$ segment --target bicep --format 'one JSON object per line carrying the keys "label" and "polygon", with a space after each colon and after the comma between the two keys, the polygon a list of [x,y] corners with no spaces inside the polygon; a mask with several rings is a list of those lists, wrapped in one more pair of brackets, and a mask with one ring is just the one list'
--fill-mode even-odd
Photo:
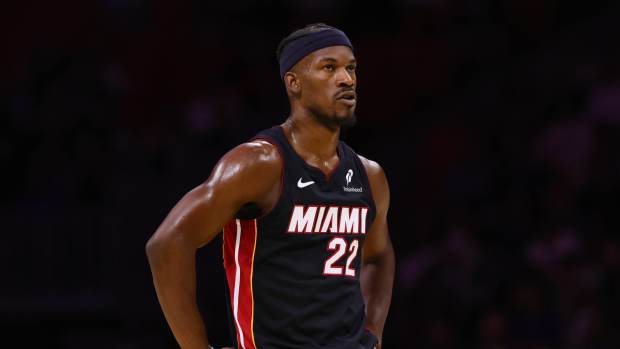
{"label": "bicep", "polygon": [[204,183],[187,193],[174,207],[170,212],[155,235],[160,234],[164,236],[181,238],[193,246],[198,247],[202,246],[214,238],[221,229],[224,224],[236,213],[237,208],[230,198],[223,194],[216,188]]}
{"label": "bicep", "polygon": [[279,175],[278,164],[274,162],[272,158],[261,158],[261,153],[256,154],[256,150],[241,148],[236,148],[221,159],[218,163],[207,181],[190,191],[175,205],[158,230],[155,235],[181,238],[193,246],[200,247],[212,240],[243,205],[247,203],[261,201],[268,197],[273,190],[275,182],[279,182]]}
{"label": "bicep", "polygon": [[370,262],[380,256],[388,249],[391,244],[391,241],[389,235],[387,223],[384,219],[382,223],[376,220],[375,220],[368,234],[364,243],[363,256],[364,262]]}
{"label": "bicep", "polygon": [[389,185],[383,171],[379,165],[366,159],[365,163],[370,184],[376,208],[376,215],[365,240],[363,254],[364,262],[368,262],[377,258],[390,249],[391,243],[389,233],[387,217],[389,207],[390,197]]}

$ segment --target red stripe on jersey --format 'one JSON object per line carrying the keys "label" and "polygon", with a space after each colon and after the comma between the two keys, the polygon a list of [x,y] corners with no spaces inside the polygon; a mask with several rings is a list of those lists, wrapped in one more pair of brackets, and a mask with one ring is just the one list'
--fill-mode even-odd
{"label": "red stripe on jersey", "polygon": [[256,349],[253,332],[253,288],[252,284],[254,255],[256,244],[256,237],[257,231],[256,220],[238,220],[234,219],[225,225],[224,230],[224,243],[223,247],[224,265],[230,292],[231,305],[233,313],[237,335],[237,341],[240,349]]}

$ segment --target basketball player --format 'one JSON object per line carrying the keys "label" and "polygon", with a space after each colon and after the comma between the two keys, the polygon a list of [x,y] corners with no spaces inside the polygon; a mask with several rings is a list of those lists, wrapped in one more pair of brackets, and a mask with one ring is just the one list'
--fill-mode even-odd
{"label": "basketball player", "polygon": [[339,139],[341,127],[354,125],[356,101],[356,62],[350,41],[341,30],[322,24],[314,24],[294,32],[281,42],[277,51],[281,74],[290,102],[291,114],[283,124],[261,132],[253,139],[234,148],[219,161],[207,181],[186,194],[172,210],[147,244],[147,253],[159,301],[176,340],[183,349],[210,349],[203,321],[196,304],[195,253],[223,230],[223,250],[232,323],[235,335],[235,348],[252,349],[305,349],[316,348],[343,349],[380,348],[383,329],[391,299],[395,261],[386,219],[389,202],[388,182],[379,164],[358,155]]}

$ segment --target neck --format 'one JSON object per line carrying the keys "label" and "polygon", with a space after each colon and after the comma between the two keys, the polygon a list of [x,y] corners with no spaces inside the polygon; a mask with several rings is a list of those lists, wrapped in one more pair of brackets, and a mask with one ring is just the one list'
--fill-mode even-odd
{"label": "neck", "polygon": [[324,168],[329,170],[332,165],[338,161],[337,149],[340,132],[340,126],[328,125],[323,123],[307,109],[298,109],[292,111],[291,115],[282,125],[286,135],[294,149],[308,162],[320,168]]}

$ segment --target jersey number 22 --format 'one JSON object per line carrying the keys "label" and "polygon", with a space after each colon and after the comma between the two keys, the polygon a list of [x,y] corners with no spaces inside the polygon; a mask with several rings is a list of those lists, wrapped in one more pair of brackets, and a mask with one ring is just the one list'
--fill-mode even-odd
{"label": "jersey number 22", "polygon": [[[355,277],[356,273],[355,269],[351,268],[351,265],[357,255],[359,247],[359,242],[356,238],[348,244],[344,238],[340,237],[334,237],[328,244],[328,250],[335,252],[325,261],[323,275],[340,276],[344,276]],[[342,266],[335,265],[343,256],[348,250],[349,254],[344,267]]]}

